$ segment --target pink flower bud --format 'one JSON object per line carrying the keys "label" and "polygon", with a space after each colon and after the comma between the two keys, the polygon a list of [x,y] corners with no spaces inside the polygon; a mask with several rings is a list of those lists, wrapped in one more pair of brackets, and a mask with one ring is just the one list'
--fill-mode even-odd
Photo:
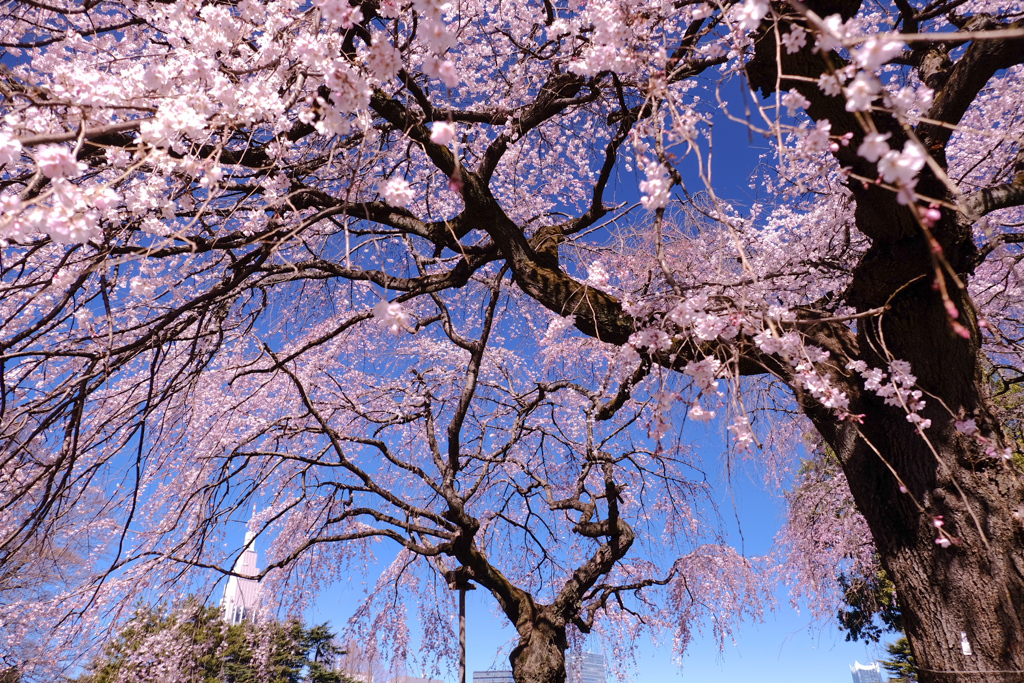
{"label": "pink flower bud", "polygon": [[457,169],[449,179],[448,187],[452,192],[461,193],[464,186],[464,182],[460,173]]}

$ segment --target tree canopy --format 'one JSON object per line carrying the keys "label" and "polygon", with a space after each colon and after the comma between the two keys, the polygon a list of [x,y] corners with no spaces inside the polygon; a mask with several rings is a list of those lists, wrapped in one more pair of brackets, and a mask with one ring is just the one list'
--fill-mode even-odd
{"label": "tree canopy", "polygon": [[[0,655],[36,672],[58,664],[37,654],[74,648],[83,629],[127,617],[139,593],[208,588],[232,569],[239,523],[248,520],[269,553],[261,578],[286,611],[332,578],[369,566],[376,540],[399,549],[351,625],[398,659],[409,656],[405,597],[415,595],[427,652],[452,657],[452,599],[443,577],[456,570],[491,594],[519,635],[510,660],[518,683],[563,680],[565,649],[588,633],[608,636],[621,656],[644,630],[669,631],[680,649],[704,618],[723,639],[737,618],[760,610],[763,572],[723,540],[699,458],[682,433],[689,421],[719,424],[733,453],[786,464],[804,432],[834,453],[843,478],[821,492],[852,499],[861,536],[894,584],[922,680],[970,670],[975,681],[1015,680],[1024,669],[1024,490],[1004,426],[1020,424],[992,400],[993,386],[1016,387],[1022,377],[1021,274],[1024,174],[1021,109],[1024,5],[986,0],[796,1],[414,0],[8,2],[0,16],[0,239],[0,582],[43,546],[83,558],[68,571],[56,561],[0,602]],[[724,190],[713,142],[734,135],[763,151],[744,200]],[[810,542],[800,526],[790,529],[797,571],[850,557]]]}

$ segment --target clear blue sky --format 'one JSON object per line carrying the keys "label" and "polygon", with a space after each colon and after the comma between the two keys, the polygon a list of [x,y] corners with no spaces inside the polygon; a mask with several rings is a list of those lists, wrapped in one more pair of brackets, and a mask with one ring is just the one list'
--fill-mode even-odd
{"label": "clear blue sky", "polygon": [[[641,683],[669,681],[732,683],[850,683],[849,667],[856,660],[865,663],[885,655],[882,646],[846,642],[833,621],[815,622],[807,610],[798,611],[791,606],[786,585],[778,587],[776,611],[766,614],[763,623],[743,623],[735,636],[735,644],[727,643],[722,652],[709,632],[695,636],[679,667],[673,657],[669,633],[662,644],[642,643],[634,682]],[[509,668],[507,655],[515,634],[502,615],[496,614],[494,600],[486,591],[478,590],[467,593],[468,671]],[[784,518],[783,501],[765,491],[752,467],[734,473],[732,489],[748,556],[766,553]],[[732,512],[732,496],[724,481],[721,462],[722,444],[713,434],[696,434],[708,474],[716,488],[717,499],[731,540],[738,543],[737,522]],[[336,629],[343,626],[364,585],[357,579],[348,585],[340,584],[323,596],[307,617],[313,623],[331,621]],[[457,670],[444,678],[450,683],[457,683]],[[595,641],[592,650],[599,651],[600,645]],[[411,650],[417,650],[419,643],[413,641]]]}
{"label": "clear blue sky", "polygon": [[[635,681],[642,683],[662,681],[712,681],[724,683],[850,683],[849,667],[856,659],[863,663],[879,658],[882,647],[846,642],[833,622],[815,623],[807,610],[798,612],[790,605],[786,587],[778,589],[776,610],[766,615],[764,623],[742,623],[733,643],[720,652],[711,634],[696,635],[685,655],[681,669],[673,660],[670,638],[660,645],[642,643]],[[514,631],[495,610],[494,600],[488,593],[478,590],[467,593],[468,670],[508,669],[507,654]],[[763,550],[781,525],[781,505],[760,492],[754,484],[745,478],[735,486],[747,549]],[[341,585],[325,594],[308,616],[311,622],[331,621],[337,627],[343,625],[361,591],[361,582],[357,580],[348,586]],[[457,671],[446,677],[446,681],[456,683]]]}

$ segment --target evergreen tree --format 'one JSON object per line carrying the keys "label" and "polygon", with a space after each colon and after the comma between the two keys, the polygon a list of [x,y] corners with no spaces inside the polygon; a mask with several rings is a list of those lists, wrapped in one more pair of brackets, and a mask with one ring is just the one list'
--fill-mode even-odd
{"label": "evergreen tree", "polygon": [[[883,569],[877,567],[873,575],[864,575],[841,573],[838,578],[838,582],[843,592],[843,605],[837,613],[840,629],[847,631],[846,641],[864,640],[866,642],[878,642],[885,631],[902,631],[901,613],[896,598],[895,587]],[[881,620],[881,626],[875,619],[876,615]]]}
{"label": "evergreen tree", "polygon": [[330,664],[340,652],[333,644],[333,635],[326,625],[307,627],[295,620],[262,625],[247,621],[237,625],[229,625],[222,620],[220,608],[206,606],[191,598],[171,609],[146,607],[139,609],[129,622],[105,648],[103,654],[89,665],[87,673],[75,679],[74,683],[146,683],[171,680],[181,683],[345,683],[348,679],[330,669]]}
{"label": "evergreen tree", "polygon": [[901,683],[916,683],[918,679],[916,663],[908,640],[906,636],[901,636],[898,640],[886,646],[891,659],[881,660],[882,667],[890,674],[890,681],[897,681]]}

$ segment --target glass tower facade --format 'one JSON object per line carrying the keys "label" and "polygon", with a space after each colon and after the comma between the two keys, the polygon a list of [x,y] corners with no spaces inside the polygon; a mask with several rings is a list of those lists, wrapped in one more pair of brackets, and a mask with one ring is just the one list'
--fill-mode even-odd
{"label": "glass tower facade", "polygon": [[570,655],[567,662],[567,683],[606,683],[606,666],[604,654],[583,653],[577,662],[576,656]]}

